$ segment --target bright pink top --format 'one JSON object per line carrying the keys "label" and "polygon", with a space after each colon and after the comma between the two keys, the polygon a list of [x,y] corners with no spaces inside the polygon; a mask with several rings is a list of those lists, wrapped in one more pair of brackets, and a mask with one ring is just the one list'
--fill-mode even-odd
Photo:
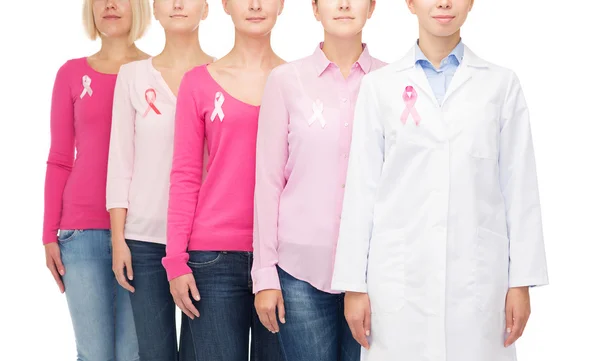
{"label": "bright pink top", "polygon": [[167,238],[166,257],[162,260],[169,280],[191,272],[187,264],[189,257],[187,250],[216,251],[252,251],[253,201],[255,178],[255,160],[256,138],[259,107],[242,102],[231,96],[211,77],[206,65],[192,69],[183,77],[178,94],[175,117],[174,153],[171,173],[167,222]]}
{"label": "bright pink top", "polygon": [[46,172],[43,244],[57,242],[57,233],[59,229],[110,229],[109,213],[105,210],[105,198],[107,165],[114,89],[117,78],[116,74],[106,74],[97,72],[89,66],[86,57],[67,61],[58,71],[53,89],[51,113],[51,143]]}
{"label": "bright pink top", "polygon": [[337,66],[328,60],[319,46],[312,56],[278,67],[271,74],[266,85],[259,119],[255,205],[254,262],[252,272],[255,292],[267,289],[280,289],[276,264],[296,278],[307,282],[319,290],[332,293],[331,284],[351,139],[354,108],[361,80],[366,73],[386,65],[370,56],[365,45],[363,53],[353,67],[349,76],[345,79]]}

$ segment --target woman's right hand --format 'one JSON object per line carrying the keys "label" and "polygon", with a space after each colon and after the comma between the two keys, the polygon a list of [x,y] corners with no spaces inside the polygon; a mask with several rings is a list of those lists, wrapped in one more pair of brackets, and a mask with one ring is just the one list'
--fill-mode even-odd
{"label": "woman's right hand", "polygon": [[65,269],[61,259],[61,255],[60,250],[58,243],[54,242],[45,245],[45,250],[46,264],[48,268],[54,277],[55,281],[58,286],[61,293],[65,293],[65,288],[62,279],[65,273]]}
{"label": "woman's right hand", "polygon": [[190,292],[195,301],[200,301],[200,295],[196,285],[194,276],[190,273],[175,278],[170,281],[170,291],[177,306],[192,320],[196,317],[200,317],[199,312],[194,305],[190,297]]}
{"label": "woman's right hand", "polygon": [[[131,253],[124,239],[118,240],[112,239],[113,272],[118,282],[123,288],[133,293],[135,290],[133,286],[128,282],[133,280],[133,273]],[[126,270],[129,281],[125,278],[125,270]]]}
{"label": "woman's right hand", "polygon": [[362,347],[369,349],[370,347],[367,337],[370,336],[371,328],[371,310],[370,299],[367,293],[346,292],[344,301],[345,309],[345,317],[354,338]]}
{"label": "woman's right hand", "polygon": [[283,325],[285,322],[285,310],[283,297],[281,290],[264,290],[258,292],[255,298],[255,307],[258,315],[261,322],[270,332],[275,333],[279,332],[279,326],[277,320],[277,313],[279,316],[280,321]]}

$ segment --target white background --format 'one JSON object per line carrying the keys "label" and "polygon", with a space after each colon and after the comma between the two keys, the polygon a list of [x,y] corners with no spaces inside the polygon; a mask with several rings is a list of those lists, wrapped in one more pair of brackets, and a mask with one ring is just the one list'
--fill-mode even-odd
{"label": "white background", "polygon": [[[481,57],[515,70],[519,76],[529,103],[538,167],[550,278],[550,286],[532,290],[532,315],[524,336],[518,344],[519,361],[573,360],[584,361],[599,360],[600,299],[598,295],[600,276],[600,140],[600,80],[598,62],[600,0],[561,1],[555,0],[477,0],[462,33],[465,43]],[[2,241],[0,316],[0,360],[75,360],[75,344],[65,298],[59,292],[45,264],[42,242],[43,196],[45,164],[49,147],[49,116],[51,92],[56,71],[67,59],[93,54],[100,45],[86,40],[81,24],[80,0],[2,1],[0,28],[1,63],[0,94],[0,213]],[[373,55],[389,63],[400,58],[417,39],[417,23],[402,0],[379,0],[374,16],[367,26],[364,37]],[[323,36],[320,26],[313,18],[309,0],[289,0],[273,34],[273,47],[286,61],[309,55]],[[233,44],[233,28],[219,0],[208,0],[211,7],[209,18],[201,24],[201,43],[206,52],[217,57],[223,56]],[[138,45],[153,56],[162,49],[164,37],[160,26],[155,21],[146,36]]]}

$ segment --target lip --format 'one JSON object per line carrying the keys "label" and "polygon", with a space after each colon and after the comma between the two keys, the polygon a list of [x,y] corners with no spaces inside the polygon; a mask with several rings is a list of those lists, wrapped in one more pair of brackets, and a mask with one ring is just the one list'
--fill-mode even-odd
{"label": "lip", "polygon": [[174,15],[169,16],[172,18],[181,19],[189,17],[186,15],[180,14],[176,14]]}
{"label": "lip", "polygon": [[442,24],[447,24],[454,20],[455,16],[447,15],[439,15],[437,16],[433,16],[434,19],[438,22]]}
{"label": "lip", "polygon": [[106,15],[102,18],[108,20],[117,20],[121,19],[121,17],[116,15]]}
{"label": "lip", "polygon": [[338,17],[334,17],[334,20],[349,21],[353,20],[356,18],[349,16],[340,16]]}
{"label": "lip", "polygon": [[254,22],[261,22],[267,19],[265,18],[267,17],[250,17],[246,18],[247,21]]}

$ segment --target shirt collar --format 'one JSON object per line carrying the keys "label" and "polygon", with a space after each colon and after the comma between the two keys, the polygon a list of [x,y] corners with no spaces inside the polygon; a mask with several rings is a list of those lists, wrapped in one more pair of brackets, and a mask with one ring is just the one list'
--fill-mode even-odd
{"label": "shirt collar", "polygon": [[[328,67],[333,64],[326,56],[322,50],[323,42],[321,42],[313,54],[312,59],[317,73],[320,77]],[[370,71],[372,63],[372,58],[370,55],[367,45],[363,43],[363,51],[360,56],[356,63],[361,68],[364,73],[368,73]]]}
{"label": "shirt collar", "polygon": [[[453,61],[458,65],[462,62],[464,55],[464,45],[461,39],[457,45],[451,52],[444,60]],[[431,65],[431,63],[424,54],[420,48],[417,40],[417,44],[415,47],[415,64],[421,62],[425,62]]]}

